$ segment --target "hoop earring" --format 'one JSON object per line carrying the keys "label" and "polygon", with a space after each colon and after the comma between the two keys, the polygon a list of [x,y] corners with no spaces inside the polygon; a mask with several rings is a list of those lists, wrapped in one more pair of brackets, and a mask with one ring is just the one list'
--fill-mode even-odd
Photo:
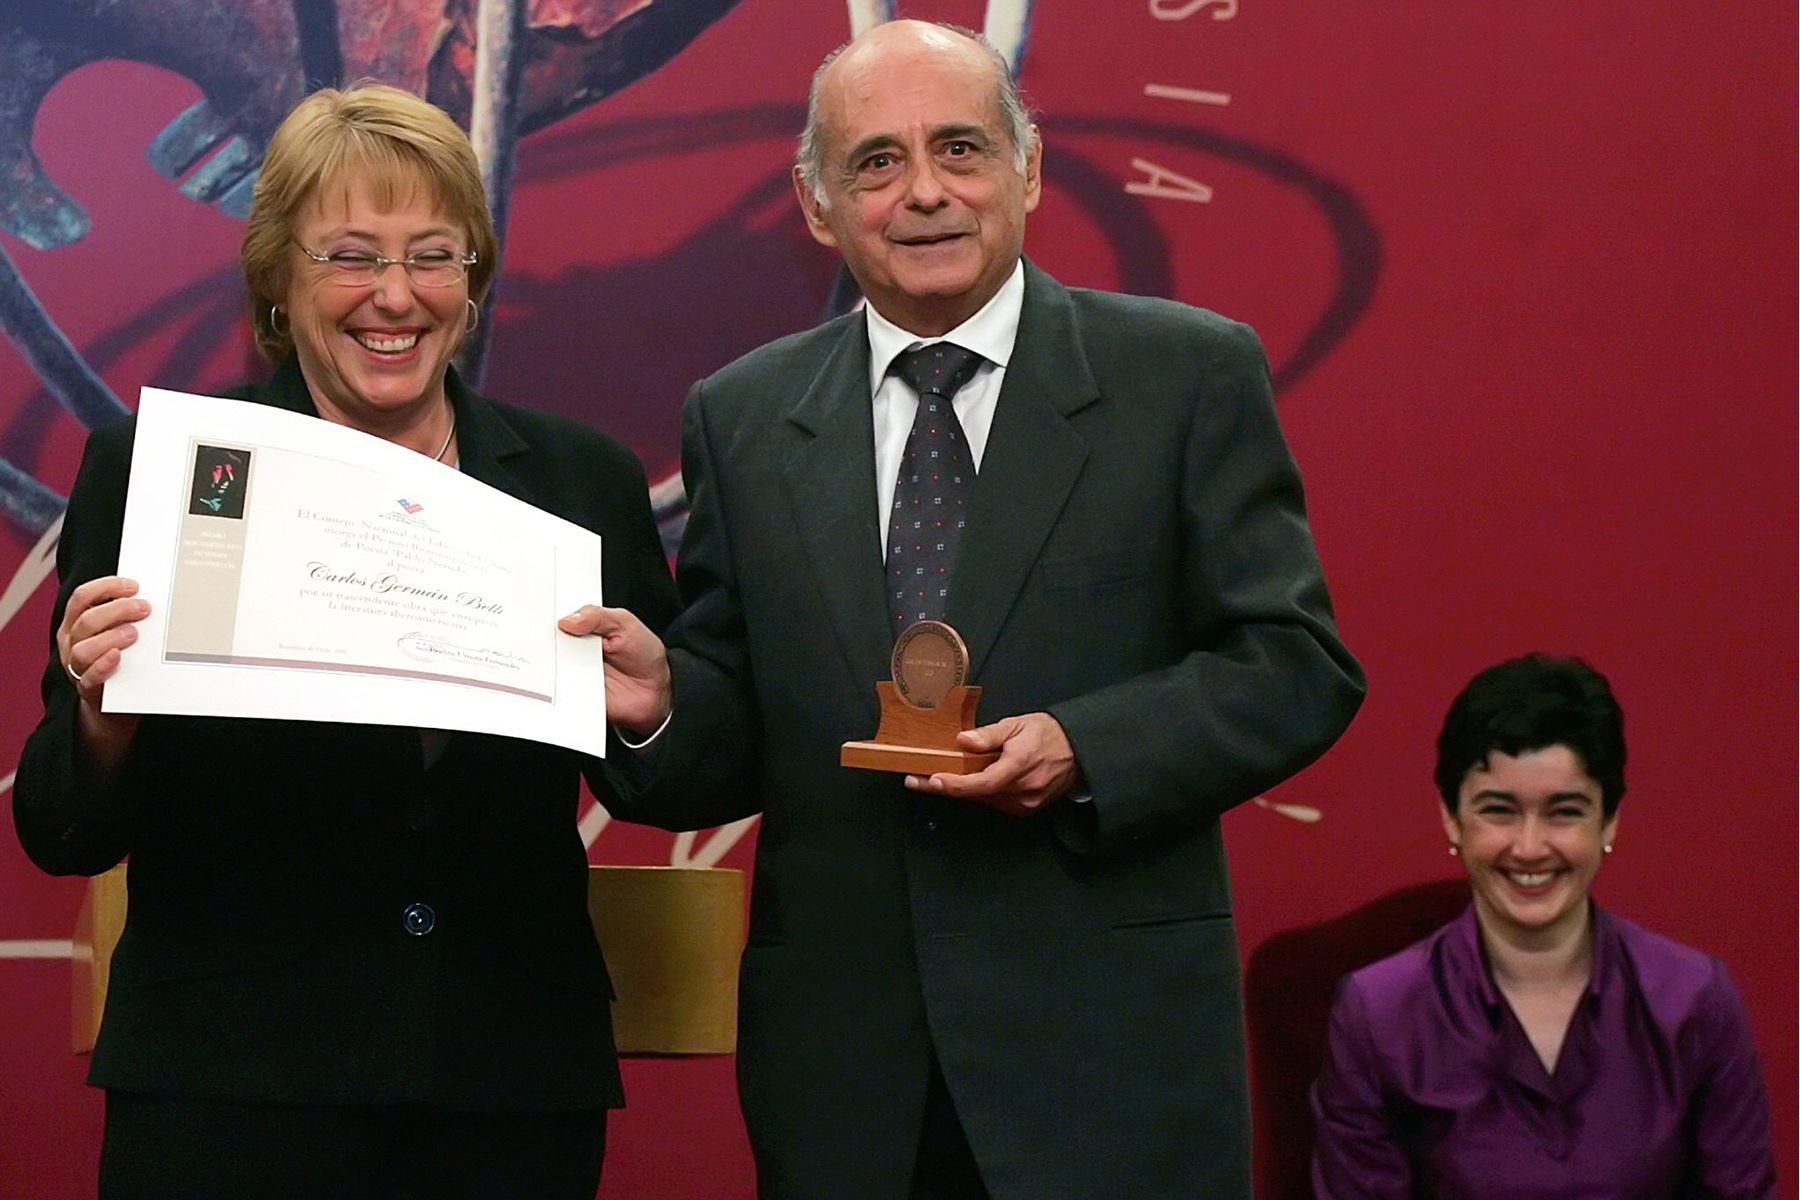
{"label": "hoop earring", "polygon": [[291,326],[283,329],[277,319],[281,312],[278,306],[271,304],[269,312],[269,324],[271,331],[279,337],[285,338],[290,335]]}
{"label": "hoop earring", "polygon": [[480,308],[471,297],[466,302],[469,309],[469,316],[465,328],[465,333],[473,332],[479,324],[480,318]]}

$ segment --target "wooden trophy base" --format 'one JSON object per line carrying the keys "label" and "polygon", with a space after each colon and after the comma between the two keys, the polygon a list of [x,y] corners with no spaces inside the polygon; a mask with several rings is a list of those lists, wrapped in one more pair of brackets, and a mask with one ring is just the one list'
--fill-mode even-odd
{"label": "wooden trophy base", "polygon": [[922,775],[976,773],[999,759],[999,752],[973,752],[960,749],[955,742],[958,733],[973,727],[982,688],[975,686],[952,687],[936,708],[918,708],[904,702],[891,680],[875,684],[881,703],[881,718],[874,740],[844,743],[839,762],[846,767]]}

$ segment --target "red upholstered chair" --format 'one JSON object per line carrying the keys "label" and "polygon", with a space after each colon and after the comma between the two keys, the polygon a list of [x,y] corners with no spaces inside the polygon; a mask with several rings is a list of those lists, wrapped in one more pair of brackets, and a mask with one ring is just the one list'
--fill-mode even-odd
{"label": "red upholstered chair", "polygon": [[1469,902],[1468,881],[1459,878],[1405,887],[1343,915],[1319,923],[1278,933],[1265,941],[1249,956],[1245,977],[1246,1011],[1252,1081],[1256,1176],[1260,1200],[1311,1200],[1310,1165],[1314,1136],[1308,1091],[1323,1061],[1329,1011],[1338,981],[1346,974],[1406,947],[1456,917]]}

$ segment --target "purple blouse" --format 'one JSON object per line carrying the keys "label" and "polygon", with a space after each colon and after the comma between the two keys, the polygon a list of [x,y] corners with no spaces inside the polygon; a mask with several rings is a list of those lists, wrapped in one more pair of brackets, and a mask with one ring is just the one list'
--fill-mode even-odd
{"label": "purple blouse", "polygon": [[1317,1200],[1503,1197],[1507,1200],[1672,1200],[1677,1197],[1772,1198],[1776,1191],[1763,1075],[1739,994],[1719,961],[1595,909],[1592,980],[1571,1021],[1553,1076],[1548,1073],[1490,975],[1473,907],[1430,937],[1344,979],[1331,1015],[1326,1061],[1312,1094],[1317,1133],[1313,1178]]}

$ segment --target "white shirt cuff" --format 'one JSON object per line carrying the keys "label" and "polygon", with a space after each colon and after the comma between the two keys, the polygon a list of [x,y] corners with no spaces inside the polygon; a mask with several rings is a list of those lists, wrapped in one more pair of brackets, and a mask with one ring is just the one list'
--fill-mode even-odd
{"label": "white shirt cuff", "polygon": [[615,730],[620,742],[628,749],[634,752],[640,752],[652,746],[667,730],[673,715],[672,705],[670,710],[656,730],[639,742],[633,742],[628,738],[623,730]]}

